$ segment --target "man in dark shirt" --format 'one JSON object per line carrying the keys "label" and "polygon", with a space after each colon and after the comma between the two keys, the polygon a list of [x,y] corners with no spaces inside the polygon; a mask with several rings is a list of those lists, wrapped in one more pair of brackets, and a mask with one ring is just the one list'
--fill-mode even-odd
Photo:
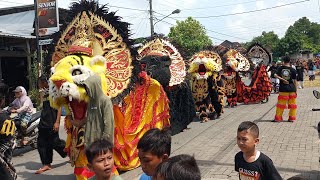
{"label": "man in dark shirt", "polygon": [[284,65],[279,67],[275,75],[275,77],[279,79],[280,81],[279,93],[277,106],[276,111],[275,120],[274,118],[273,122],[279,122],[283,120],[282,116],[283,114],[284,109],[286,109],[288,103],[288,108],[289,110],[290,108],[288,121],[293,123],[296,119],[296,109],[297,111],[296,99],[297,95],[296,91],[296,87],[297,81],[296,83],[297,74],[296,70],[291,67],[290,62],[290,56],[286,56],[282,58],[284,63]]}
{"label": "man in dark shirt", "polygon": [[41,113],[40,122],[38,127],[39,131],[38,142],[37,140],[38,146],[38,150],[43,167],[36,171],[36,174],[40,174],[48,170],[52,169],[51,165],[53,158],[53,149],[58,152],[60,156],[64,158],[67,155],[65,151],[64,153],[65,141],[60,139],[58,134],[60,122],[61,113],[61,109],[57,110],[53,109],[50,104],[48,97],[49,96],[48,91],[48,86],[47,79],[42,75],[39,79],[39,87],[42,91],[43,95],[43,102],[42,104],[43,108]]}
{"label": "man in dark shirt", "polygon": [[303,80],[304,75],[303,77],[305,69],[305,68],[300,60],[297,62],[296,70],[297,72],[297,80],[299,89],[303,88],[304,87],[303,82],[304,78]]}
{"label": "man in dark shirt", "polygon": [[279,79],[274,76],[278,68],[277,63],[276,65],[276,61],[275,63],[273,60],[272,65],[268,70],[269,73],[269,71],[271,72],[271,76],[270,76],[272,84],[273,84],[273,89],[276,94],[278,91],[279,83]]}

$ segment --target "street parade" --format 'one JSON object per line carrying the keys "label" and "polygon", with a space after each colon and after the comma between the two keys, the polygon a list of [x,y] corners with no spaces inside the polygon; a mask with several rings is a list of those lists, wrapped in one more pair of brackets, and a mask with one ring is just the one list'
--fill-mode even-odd
{"label": "street parade", "polygon": [[[273,46],[273,40],[266,41],[267,32],[263,31],[262,35],[249,42],[236,43],[226,40],[220,44],[206,43],[203,39],[198,41],[196,34],[207,31],[199,22],[199,29],[192,29],[198,26],[197,22],[188,26],[185,24],[201,19],[203,14],[193,20],[191,16],[184,21],[177,20],[177,25],[173,24],[168,35],[154,32],[154,28],[171,15],[189,10],[182,7],[161,18],[153,18],[152,0],[148,1],[150,6],[151,36],[145,32],[142,38],[136,38],[132,24],[119,14],[112,2],[92,0],[69,1],[67,9],[60,10],[55,0],[36,0],[34,6],[29,6],[38,17],[33,21],[34,31],[29,35],[36,37],[35,41],[27,41],[28,47],[36,52],[31,56],[36,59],[27,60],[28,68],[34,75],[21,75],[27,79],[20,81],[13,79],[11,85],[6,78],[10,71],[1,70],[0,99],[1,108],[0,117],[0,180],[32,179],[121,180],[198,180],[203,179],[224,180],[228,179],[253,180],[307,179],[314,180],[320,179],[320,131],[319,112],[320,86],[319,82],[320,54],[316,53],[320,43],[313,45],[301,45],[296,51],[284,49],[312,40],[293,40],[306,21],[305,17],[291,25],[282,39]],[[55,23],[58,29],[53,32],[41,26],[41,16],[46,16],[54,6],[60,14],[57,20],[51,17],[46,21],[51,25]],[[305,36],[320,33],[320,24],[312,22]],[[13,14],[13,10],[0,8],[0,23],[2,14]],[[190,33],[186,36],[175,34],[179,29]],[[4,62],[4,57],[0,56],[0,68],[8,66]],[[304,2],[296,1],[282,6],[297,5]],[[128,6],[122,9],[129,11],[136,8]],[[2,32],[0,27],[1,41],[5,41]],[[292,37],[286,37],[291,31],[295,33]],[[20,75],[20,70],[15,69],[16,76]],[[190,39],[190,46],[186,45],[186,39]],[[18,63],[9,68],[19,68]],[[196,47],[199,42],[205,43],[200,47]],[[272,8],[282,8],[280,4]],[[51,41],[43,41],[43,36]],[[319,30],[313,33],[312,28]]]}

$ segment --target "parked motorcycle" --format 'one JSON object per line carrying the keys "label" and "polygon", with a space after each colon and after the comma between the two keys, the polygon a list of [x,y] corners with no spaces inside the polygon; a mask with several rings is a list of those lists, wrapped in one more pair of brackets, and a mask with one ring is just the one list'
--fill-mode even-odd
{"label": "parked motorcycle", "polygon": [[[29,145],[33,148],[35,149],[37,148],[38,130],[38,126],[40,122],[41,111],[39,111],[31,115],[31,120],[28,122],[26,130],[25,128],[21,128],[21,120],[17,119],[17,113],[10,113],[10,108],[4,108],[13,120],[15,121],[16,129],[14,137],[14,142],[13,149],[21,148],[25,147]],[[24,140],[28,142],[24,145],[22,142],[22,139],[24,136]]]}
{"label": "parked motorcycle", "polygon": [[[316,90],[313,90],[313,94],[315,98],[320,99],[320,92]],[[320,108],[313,108],[312,111],[320,111]]]}

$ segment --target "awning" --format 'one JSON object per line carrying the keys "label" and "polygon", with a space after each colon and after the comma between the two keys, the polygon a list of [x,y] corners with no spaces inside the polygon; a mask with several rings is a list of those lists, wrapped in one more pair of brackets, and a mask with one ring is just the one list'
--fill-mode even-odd
{"label": "awning", "polygon": [[30,10],[32,11],[28,11],[17,13],[0,16],[0,36],[21,38],[25,38],[29,39],[36,38],[35,36],[31,35],[32,34],[34,30],[33,25],[35,14],[35,10]]}

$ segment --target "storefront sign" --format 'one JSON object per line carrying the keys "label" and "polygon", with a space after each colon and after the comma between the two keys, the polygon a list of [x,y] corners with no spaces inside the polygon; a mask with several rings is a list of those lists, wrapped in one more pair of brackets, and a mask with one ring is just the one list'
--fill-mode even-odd
{"label": "storefront sign", "polygon": [[56,0],[37,0],[37,7],[39,26],[39,36],[42,36],[49,35],[55,32],[59,31],[59,23],[58,8]]}

